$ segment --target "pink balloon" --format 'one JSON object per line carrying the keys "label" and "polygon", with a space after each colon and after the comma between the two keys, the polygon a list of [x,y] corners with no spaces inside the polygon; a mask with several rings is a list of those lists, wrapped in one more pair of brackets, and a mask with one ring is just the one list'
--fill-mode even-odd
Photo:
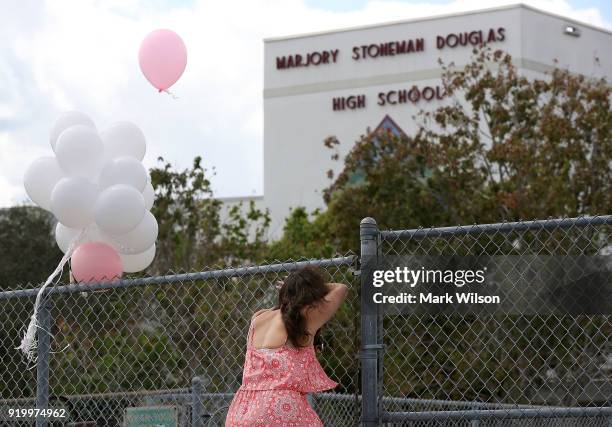
{"label": "pink balloon", "polygon": [[187,54],[186,47],[183,41],[175,32],[165,29],[158,29],[148,34],[143,41],[140,47],[139,54],[139,65],[144,75],[151,84],[160,91],[168,89],[171,86],[179,79],[185,70],[187,59]]}
{"label": "pink balloon", "polygon": [[110,246],[101,242],[89,242],[79,245],[72,255],[71,260],[71,268],[75,281],[83,283],[92,283],[106,281],[112,281],[120,278],[123,273],[123,267],[122,262],[117,252]]}

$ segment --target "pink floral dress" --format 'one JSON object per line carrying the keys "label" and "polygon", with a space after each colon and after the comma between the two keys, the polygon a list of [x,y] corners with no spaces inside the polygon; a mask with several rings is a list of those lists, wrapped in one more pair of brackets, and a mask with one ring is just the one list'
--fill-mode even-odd
{"label": "pink floral dress", "polygon": [[225,427],[303,427],[324,426],[307,401],[306,393],[317,392],[334,388],[338,383],[328,377],[319,363],[313,346],[295,348],[285,345],[272,349],[257,349],[252,346],[253,326],[253,318],[250,325],[247,341],[247,347],[242,382],[231,403],[226,419]]}

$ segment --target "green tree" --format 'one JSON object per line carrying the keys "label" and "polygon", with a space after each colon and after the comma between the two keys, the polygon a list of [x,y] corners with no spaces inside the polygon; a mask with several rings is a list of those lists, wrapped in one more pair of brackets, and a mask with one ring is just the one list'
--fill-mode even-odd
{"label": "green tree", "polygon": [[2,263],[0,267],[0,290],[8,290],[20,288],[27,284],[37,285],[46,280],[48,276],[55,268],[62,256],[61,252],[56,245],[54,235],[54,227],[56,222],[52,214],[40,208],[32,206],[17,206],[0,210],[0,259]]}
{"label": "green tree", "polygon": [[307,257],[329,257],[335,255],[339,250],[337,242],[329,239],[325,232],[327,226],[323,222],[330,217],[320,214],[319,210],[309,215],[304,207],[298,207],[291,210],[290,215],[286,218],[282,237],[278,240],[270,243],[268,247],[268,258],[277,260],[296,259]]}
{"label": "green tree", "polygon": [[222,218],[224,206],[221,201],[213,197],[213,191],[201,158],[196,157],[191,168],[180,171],[173,169],[171,164],[159,157],[160,166],[151,169],[151,178],[155,193],[155,201],[152,211],[159,223],[159,230],[156,259],[148,272],[164,274],[171,270],[189,271],[206,266],[219,265],[231,265],[253,262],[261,257],[268,225],[270,220],[268,213],[260,210],[251,202],[246,209],[240,204],[228,208],[226,218]]}
{"label": "green tree", "polygon": [[[417,116],[419,128],[413,135],[398,137],[386,131],[374,133],[369,130],[353,146],[344,160],[344,167],[336,177],[330,170],[331,185],[324,192],[327,210],[312,222],[327,227],[325,232],[344,249],[358,247],[357,229],[361,218],[372,215],[384,228],[411,228],[421,226],[438,226],[605,213],[612,211],[612,155],[610,87],[606,80],[590,78],[557,68],[544,78],[530,79],[520,74],[507,53],[486,47],[474,50],[473,60],[463,68],[443,64],[442,82],[448,99],[434,111],[420,111]],[[326,139],[325,145],[334,150],[333,159],[338,160],[337,147],[339,141],[333,136]]]}

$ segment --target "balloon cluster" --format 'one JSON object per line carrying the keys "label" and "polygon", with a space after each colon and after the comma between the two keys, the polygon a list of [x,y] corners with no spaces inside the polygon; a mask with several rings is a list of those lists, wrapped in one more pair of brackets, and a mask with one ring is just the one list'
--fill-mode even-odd
{"label": "balloon cluster", "polygon": [[154,193],[148,173],[142,163],[146,150],[146,142],[142,131],[131,122],[117,122],[99,134],[93,121],[83,113],[73,111],[65,113],[57,120],[50,134],[50,144],[56,156],[41,157],[30,165],[24,176],[24,186],[29,197],[42,208],[52,212],[58,221],[55,231],[56,240],[59,247],[65,254],[72,250],[71,267],[74,278],[81,283],[119,278],[124,273],[141,271],[150,265],[155,255],[155,243],[158,232],[158,224],[150,210],[153,205]]}

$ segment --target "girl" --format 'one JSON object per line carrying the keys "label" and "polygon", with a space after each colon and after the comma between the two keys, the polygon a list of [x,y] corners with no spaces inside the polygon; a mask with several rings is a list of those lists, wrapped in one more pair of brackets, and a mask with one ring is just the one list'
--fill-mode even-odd
{"label": "girl", "polygon": [[249,329],[242,383],[231,404],[226,419],[226,427],[264,426],[269,427],[301,427],[324,426],[306,399],[306,393],[333,389],[337,384],[327,376],[316,358],[314,340],[319,330],[336,312],[347,295],[347,286],[339,283],[326,283],[322,271],[312,266],[306,266],[290,274],[280,285],[277,307],[261,310],[253,315]]}

